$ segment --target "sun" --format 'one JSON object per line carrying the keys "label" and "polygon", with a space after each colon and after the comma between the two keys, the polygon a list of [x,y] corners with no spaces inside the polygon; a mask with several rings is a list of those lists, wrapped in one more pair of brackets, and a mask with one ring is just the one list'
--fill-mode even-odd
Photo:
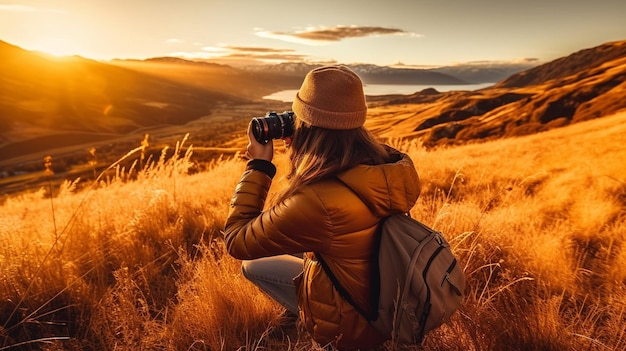
{"label": "sun", "polygon": [[24,17],[20,19],[25,23],[16,30],[22,38],[22,47],[26,49],[40,52],[60,57],[81,54],[80,50],[84,48],[84,43],[91,43],[85,40],[89,35],[89,28],[81,24],[83,20],[74,13],[63,9],[50,9],[37,7],[33,7],[30,12],[24,12]]}
{"label": "sun", "polygon": [[71,40],[63,38],[51,38],[41,42],[36,45],[38,51],[58,57],[62,57],[74,55],[78,54],[78,49],[76,45]]}

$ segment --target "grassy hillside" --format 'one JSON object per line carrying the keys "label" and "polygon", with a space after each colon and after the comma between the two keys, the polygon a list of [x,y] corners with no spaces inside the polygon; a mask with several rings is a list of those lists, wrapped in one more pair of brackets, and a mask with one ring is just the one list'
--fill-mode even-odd
{"label": "grassy hillside", "polygon": [[[228,203],[245,163],[236,156],[213,161],[207,170],[190,175],[190,155],[183,140],[170,148],[177,157],[141,161],[141,148],[135,149],[78,192],[76,182],[6,199],[0,208],[0,349],[95,350],[317,350],[299,326],[289,326],[280,317],[282,309],[240,276],[239,262],[224,254],[220,232],[228,210]],[[427,150],[415,142],[392,139],[388,142],[410,154],[422,179],[422,194],[411,215],[446,234],[468,277],[465,304],[450,323],[428,335],[421,350],[626,350],[626,181],[624,177],[626,112],[534,135],[463,146]],[[279,170],[270,197],[285,186],[286,157],[277,155]],[[144,167],[116,167],[128,161]],[[243,142],[232,146],[242,150]]]}

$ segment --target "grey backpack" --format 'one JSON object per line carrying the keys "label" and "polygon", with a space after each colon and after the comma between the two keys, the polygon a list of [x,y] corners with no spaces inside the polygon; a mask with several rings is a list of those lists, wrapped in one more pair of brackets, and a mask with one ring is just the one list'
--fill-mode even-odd
{"label": "grey backpack", "polygon": [[440,326],[459,308],[462,302],[465,283],[465,276],[462,268],[454,256],[447,241],[440,233],[405,214],[395,214],[382,220],[378,226],[377,237],[379,244],[378,256],[372,259],[378,263],[373,265],[379,270],[372,274],[372,286],[376,289],[372,303],[373,314],[366,314],[361,306],[356,305],[319,254],[315,255],[340,294],[370,321],[377,330],[391,339],[394,344],[419,344],[426,333]]}

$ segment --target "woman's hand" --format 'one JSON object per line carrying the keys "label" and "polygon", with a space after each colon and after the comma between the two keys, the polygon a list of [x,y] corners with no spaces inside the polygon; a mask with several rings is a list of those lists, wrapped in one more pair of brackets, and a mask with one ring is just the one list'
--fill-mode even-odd
{"label": "woman's hand", "polygon": [[252,123],[249,123],[247,132],[248,136],[249,142],[247,146],[246,156],[251,159],[261,159],[266,160],[271,162],[273,158],[274,151],[272,139],[266,144],[262,144],[257,141],[254,137],[252,130]]}

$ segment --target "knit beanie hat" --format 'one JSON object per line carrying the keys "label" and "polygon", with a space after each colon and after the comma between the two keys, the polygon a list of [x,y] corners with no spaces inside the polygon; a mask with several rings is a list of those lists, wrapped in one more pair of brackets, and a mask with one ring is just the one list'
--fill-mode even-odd
{"label": "knit beanie hat", "polygon": [[367,108],[361,80],[354,72],[343,65],[321,67],[314,69],[307,74],[293,102],[292,107],[296,117],[311,125],[328,129],[344,130],[358,128],[364,124],[367,112]]}

